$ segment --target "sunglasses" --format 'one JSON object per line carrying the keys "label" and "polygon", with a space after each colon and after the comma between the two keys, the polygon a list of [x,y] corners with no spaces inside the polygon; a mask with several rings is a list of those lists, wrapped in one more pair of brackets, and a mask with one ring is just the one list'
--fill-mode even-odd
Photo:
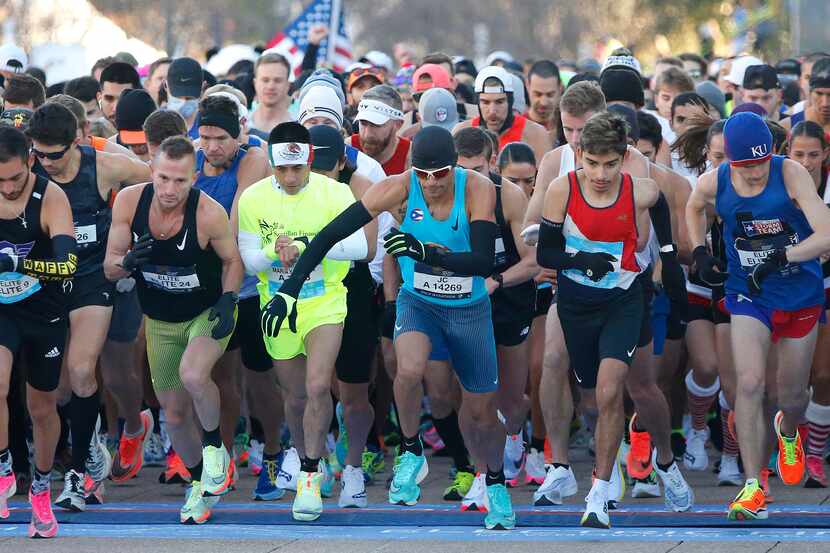
{"label": "sunglasses", "polygon": [[437,180],[445,177],[449,174],[453,167],[454,166],[449,165],[447,166],[433,170],[426,170],[420,169],[413,167],[413,170],[418,178],[423,180],[427,180],[431,177]]}
{"label": "sunglasses", "polygon": [[375,77],[383,83],[383,73],[378,69],[373,67],[371,68],[357,68],[349,74],[352,79],[357,79],[367,75]]}
{"label": "sunglasses", "polygon": [[71,147],[72,144],[66,146],[63,150],[55,152],[42,152],[38,150],[31,146],[31,153],[35,155],[38,159],[44,159],[44,158],[55,161],[61,159]]}

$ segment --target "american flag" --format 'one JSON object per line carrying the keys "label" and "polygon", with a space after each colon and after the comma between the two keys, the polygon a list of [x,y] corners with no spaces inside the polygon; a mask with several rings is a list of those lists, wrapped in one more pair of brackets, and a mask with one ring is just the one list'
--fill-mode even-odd
{"label": "american flag", "polygon": [[[321,23],[327,25],[331,30],[336,23],[338,27],[337,33],[330,32],[328,36],[321,41],[318,56],[318,64],[329,64],[335,71],[343,72],[352,61],[352,54],[351,43],[346,33],[344,11],[342,7],[342,0],[313,0],[302,13],[281,32],[277,33],[268,43],[267,47],[285,55],[294,69],[295,76],[299,74],[305,50],[308,44],[308,31],[314,26]],[[329,47],[333,47],[333,52],[329,52]]]}

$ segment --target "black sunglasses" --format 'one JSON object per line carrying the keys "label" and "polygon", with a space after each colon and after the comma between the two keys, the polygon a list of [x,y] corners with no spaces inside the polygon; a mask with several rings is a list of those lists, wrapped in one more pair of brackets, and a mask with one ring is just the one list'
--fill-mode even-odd
{"label": "black sunglasses", "polygon": [[55,152],[42,152],[31,146],[31,151],[37,158],[42,159],[46,158],[55,161],[61,159],[72,146],[72,144],[66,146],[63,150]]}

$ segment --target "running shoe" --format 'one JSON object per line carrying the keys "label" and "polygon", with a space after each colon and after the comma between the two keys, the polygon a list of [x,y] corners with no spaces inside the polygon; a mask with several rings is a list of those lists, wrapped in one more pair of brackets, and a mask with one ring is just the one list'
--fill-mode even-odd
{"label": "running shoe", "polygon": [[87,473],[84,477],[84,498],[86,505],[99,505],[104,504],[105,481],[95,482]]}
{"label": "running shoe", "polygon": [[765,495],[757,480],[752,479],[746,482],[744,486],[733,502],[729,505],[728,519],[741,521],[746,520],[762,520],[768,518],[768,512],[766,506]]}
{"label": "running shoe", "polygon": [[464,471],[458,471],[455,475],[454,479],[451,485],[444,490],[443,499],[446,501],[461,501],[469,491],[472,486],[476,476],[472,473]]}
{"label": "running shoe", "polygon": [[319,472],[309,473],[301,470],[297,478],[297,485],[296,494],[292,506],[292,512],[294,520],[308,522],[316,520],[320,517],[323,507],[321,492],[320,488],[324,475]]}
{"label": "running shoe", "polygon": [[502,484],[492,484],[494,485],[485,486],[489,507],[485,520],[485,527],[489,530],[509,530],[515,528],[515,517],[509,492],[506,486]]}
{"label": "running shoe", "polygon": [[40,493],[34,495],[30,489],[29,494],[29,499],[31,506],[32,515],[30,524],[28,528],[28,534],[30,538],[52,538],[57,534],[58,528],[58,524],[51,507],[51,501],[50,492],[48,489]]}
{"label": "running shoe", "polygon": [[708,467],[708,455],[706,449],[706,443],[709,438],[709,431],[708,427],[702,430],[690,429],[686,439],[686,450],[683,457],[683,462],[686,469],[694,471],[705,471]]}
{"label": "running shoe", "polygon": [[110,475],[113,463],[113,459],[105,445],[100,438],[101,418],[99,414],[89,446],[89,453],[85,465],[86,472],[95,482],[102,482]]}
{"label": "running shoe", "polygon": [[673,430],[670,437],[671,448],[676,462],[679,462],[683,460],[687,446],[685,436],[681,430]]}
{"label": "running shoe", "polygon": [[[635,431],[635,422],[637,418],[636,412],[630,420],[629,427],[630,441],[631,445],[627,455],[626,464],[626,469],[629,476],[633,479],[646,479],[652,470],[652,451],[650,437],[647,431]],[[614,495],[609,493],[609,498]]]}
{"label": "running shoe", "polygon": [[531,448],[529,453],[528,453],[525,465],[525,484],[530,484],[541,485],[544,481],[546,477],[546,470],[544,456],[543,452]]}
{"label": "running shoe", "polygon": [[424,444],[436,453],[446,448],[446,446],[437,431],[434,425],[431,425],[422,432],[423,440]]}
{"label": "running shoe", "polygon": [[505,479],[508,486],[515,487],[520,484],[519,477],[525,464],[526,454],[524,441],[521,434],[507,435],[505,441],[503,460]]}
{"label": "running shoe", "polygon": [[62,492],[58,497],[55,503],[56,506],[75,512],[81,512],[85,510],[86,506],[86,502],[84,496],[84,476],[73,469],[69,469],[64,476],[64,487]]}
{"label": "running shoe", "polygon": [[192,476],[179,455],[171,448],[167,453],[166,458],[166,468],[159,476],[159,483],[166,484],[186,484],[191,482]]}
{"label": "running shoe", "polygon": [[378,472],[382,472],[385,468],[385,461],[383,452],[379,450],[377,451],[373,451],[365,449],[362,454],[362,467],[364,475],[365,483],[371,483]]}
{"label": "running shoe", "polygon": [[282,463],[279,469],[277,480],[277,486],[288,491],[296,491],[297,487],[297,481],[300,471],[300,460],[296,449],[293,447],[284,451],[284,455]]}
{"label": "running shoe", "polygon": [[482,473],[478,473],[475,477],[469,490],[462,500],[461,511],[473,511],[486,512],[489,510],[488,499],[486,488],[486,476]]}
{"label": "running shoe", "polygon": [[774,476],[774,471],[769,468],[761,468],[759,476],[759,484],[761,487],[764,494],[766,503],[772,503],[774,500],[772,495],[770,491],[769,480],[771,476]]}
{"label": "running shoe", "polygon": [[276,460],[268,459],[263,460],[262,465],[262,469],[259,475],[256,488],[253,493],[253,499],[257,501],[273,501],[282,498],[286,493],[285,489],[279,487],[277,484],[279,468],[284,457],[284,452],[280,451]]}
{"label": "running shoe", "polygon": [[694,495],[693,491],[686,481],[677,465],[677,461],[673,461],[667,471],[661,470],[656,460],[656,451],[655,449],[653,465],[655,472],[661,481],[664,489],[664,494],[665,504],[668,509],[675,512],[681,512],[688,511],[694,505]]}
{"label": "running shoe", "polygon": [[194,480],[187,488],[185,492],[185,503],[180,511],[180,522],[183,524],[202,524],[206,522],[211,515],[211,509],[220,499],[215,496],[205,496],[203,488],[200,481]]}
{"label": "running shoe", "polygon": [[827,488],[827,478],[823,467],[824,461],[821,456],[815,455],[807,455],[806,460],[806,469],[808,477],[805,483],[805,488]]}
{"label": "running shoe", "polygon": [[0,476],[0,519],[5,519],[9,517],[9,511],[7,501],[16,494],[17,488],[15,475],[12,473],[5,476]]}
{"label": "running shoe", "polygon": [[258,477],[263,467],[263,460],[265,444],[255,439],[251,439],[248,448],[248,466],[250,473]]}
{"label": "running shoe", "polygon": [[610,518],[608,512],[608,497],[604,497],[593,485],[591,490],[585,499],[586,503],[586,509],[581,519],[580,526],[602,529],[610,529]]}
{"label": "running shoe", "polygon": [[339,467],[344,467],[346,462],[346,457],[348,453],[348,435],[343,413],[344,409],[342,402],[337,402],[335,410],[335,414],[338,426],[338,435],[334,449]]}
{"label": "running shoe", "polygon": [[800,435],[797,431],[793,438],[783,436],[781,432],[781,424],[783,417],[783,412],[779,411],[776,415],[774,421],[774,427],[778,440],[778,448],[779,452],[776,465],[778,475],[785,484],[790,485],[799,485],[805,473],[805,457]]}
{"label": "running shoe", "polygon": [[737,456],[722,454],[720,462],[720,467],[718,473],[718,486],[742,486],[744,482],[742,473],[740,469]]}
{"label": "running shoe", "polygon": [[618,456],[612,467],[612,472],[610,480],[610,484],[608,490],[608,500],[610,504],[609,508],[613,510],[617,508],[617,503],[621,503],[625,496],[626,488],[627,483],[622,471]]}
{"label": "running shoe", "polygon": [[561,505],[566,498],[575,495],[578,490],[577,482],[571,467],[556,467],[548,464],[545,478],[542,484],[533,494],[534,506],[540,506]]}
{"label": "running shoe", "polygon": [[661,494],[658,478],[654,469],[648,478],[642,480],[638,479],[634,480],[631,492],[631,498],[659,498]]}
{"label": "running shoe", "polygon": [[627,461],[631,445],[629,440],[627,436],[625,436],[620,446],[618,453],[618,459],[622,468],[627,470]]}
{"label": "running shoe", "polygon": [[250,438],[248,434],[244,432],[235,434],[234,438],[233,449],[233,458],[237,467],[243,468],[247,466],[249,461],[249,448]]}
{"label": "running shoe", "polygon": [[202,448],[203,468],[201,478],[200,478],[202,493],[208,496],[219,496],[227,494],[230,490],[231,482],[230,466],[231,462],[230,456],[224,444],[217,448],[209,445]]}
{"label": "running shoe", "polygon": [[149,409],[141,412],[140,417],[142,424],[142,431],[139,435],[132,437],[122,435],[119,445],[117,455],[114,456],[112,468],[112,480],[117,483],[122,483],[136,476],[143,466],[146,442],[148,438],[153,432],[153,419]]}
{"label": "running shoe", "polygon": [[320,487],[322,497],[329,498],[333,496],[336,479],[335,474],[325,459],[321,459],[318,466],[318,470],[323,476]]}
{"label": "running shoe", "polygon": [[163,467],[166,463],[166,454],[162,435],[154,431],[149,434],[144,445],[144,466],[151,467]]}
{"label": "running shoe", "polygon": [[338,503],[339,508],[363,508],[367,507],[367,496],[366,492],[363,472],[362,468],[348,465],[344,469],[341,478],[341,491]]}
{"label": "running shoe", "polygon": [[426,459],[424,455],[416,455],[408,451],[400,456],[400,461],[394,468],[394,474],[389,490],[389,503],[394,504],[411,506],[416,504],[420,496],[420,488],[418,484],[428,475],[428,467]]}
{"label": "running shoe", "polygon": [[236,466],[236,459],[231,458],[229,463],[228,470],[229,479],[230,481],[229,490],[234,490],[239,478]]}

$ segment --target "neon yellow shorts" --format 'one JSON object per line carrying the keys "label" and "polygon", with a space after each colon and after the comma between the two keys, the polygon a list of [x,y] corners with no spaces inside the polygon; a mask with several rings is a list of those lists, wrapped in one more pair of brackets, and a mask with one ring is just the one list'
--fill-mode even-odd
{"label": "neon yellow shorts", "polygon": [[264,337],[266,349],[271,357],[276,360],[288,360],[306,354],[305,343],[306,336],[314,329],[323,325],[343,323],[347,314],[346,291],[344,288],[328,293],[321,297],[298,304],[297,329],[296,334],[290,331],[287,319],[283,322],[280,332],[276,338]]}

